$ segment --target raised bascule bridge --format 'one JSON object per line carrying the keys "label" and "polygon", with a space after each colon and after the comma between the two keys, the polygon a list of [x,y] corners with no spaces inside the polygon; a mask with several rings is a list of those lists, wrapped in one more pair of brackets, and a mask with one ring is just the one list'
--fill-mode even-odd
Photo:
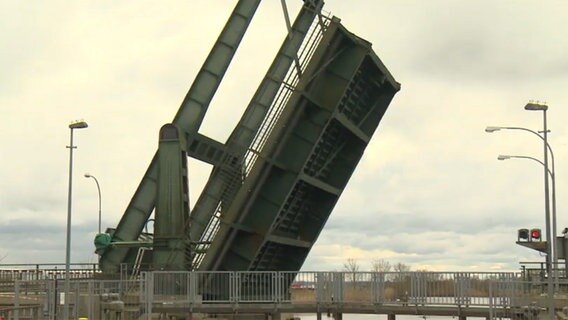
{"label": "raised bascule bridge", "polygon": [[[64,305],[72,319],[118,319],[191,318],[196,313],[241,317],[252,314],[279,319],[286,313],[316,313],[319,320],[325,312],[340,320],[343,313],[387,314],[391,320],[398,314],[496,318],[501,317],[532,319],[542,312],[542,303],[532,301],[544,291],[543,283],[513,272],[304,272],[300,270],[400,86],[373,50],[371,43],[352,33],[336,18],[322,12],[322,0],[305,0],[294,21],[290,20],[285,0],[281,0],[287,32],[273,61],[233,131],[224,143],[200,133],[200,128],[210,104],[261,0],[239,0],[171,123],[164,124],[159,132],[158,149],[116,228],[109,228],[94,238],[99,265],[63,274],[62,268],[49,270],[38,265],[30,270],[0,270],[0,316],[12,319],[62,319]],[[188,156],[212,165],[209,178],[197,200],[192,203],[188,192],[192,174],[187,165]],[[153,234],[144,230],[151,219],[154,223]],[[69,295],[61,297],[63,278]]]}
{"label": "raised bascule bridge", "polygon": [[[200,128],[211,101],[261,0],[240,0],[237,4],[199,72],[172,122],[163,126],[159,134],[159,147],[117,227],[97,237],[101,271],[108,274],[124,272],[135,273],[145,270],[252,271],[299,270],[336,204],[393,97],[400,87],[373,50],[370,43],[348,31],[337,18],[322,14],[323,0],[306,0],[294,22],[289,21],[285,1],[283,5],[288,31],[275,58],[235,128],[224,143],[199,133]],[[193,205],[189,198],[187,156],[212,165],[211,174],[198,199]],[[143,232],[149,219],[154,219],[154,234]]]}

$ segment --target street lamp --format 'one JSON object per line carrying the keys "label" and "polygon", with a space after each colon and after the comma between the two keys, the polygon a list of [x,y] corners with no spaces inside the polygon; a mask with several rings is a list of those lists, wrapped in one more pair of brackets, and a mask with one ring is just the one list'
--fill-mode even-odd
{"label": "street lamp", "polygon": [[66,252],[65,275],[65,282],[64,309],[64,318],[65,320],[69,319],[69,302],[70,280],[70,255],[71,233],[71,222],[72,200],[72,180],[73,158],[73,149],[77,148],[73,144],[73,133],[75,129],[83,129],[88,127],[88,125],[84,120],[72,122],[69,126],[70,132],[70,145],[66,147],[70,149],[69,168],[68,198],[67,213],[66,243]]}
{"label": "street lamp", "polygon": [[84,176],[86,178],[90,178],[94,179],[95,182],[97,187],[98,193],[98,234],[102,233],[101,232],[101,192],[99,183],[96,177],[88,173],[85,173]]}
{"label": "street lamp", "polygon": [[[548,145],[547,136],[548,132],[547,125],[547,116],[546,111],[549,109],[547,104],[530,101],[525,106],[525,110],[532,111],[543,111],[543,119],[544,161],[545,194],[545,206],[546,222],[547,244],[547,253],[557,255],[552,250],[552,241],[556,241],[556,228],[552,236],[551,231],[550,210],[548,172],[549,172],[548,165]],[[553,273],[549,273],[548,279],[549,279],[548,284],[549,288],[548,291],[549,297],[552,297],[553,293],[552,289],[550,288],[551,284],[550,280]],[[551,257],[546,256],[549,264],[549,272],[557,273],[552,269]],[[553,319],[554,317],[554,310],[550,314]],[[555,259],[555,265],[557,262],[555,257]]]}
{"label": "street lamp", "polygon": [[[548,150],[553,154],[547,140],[547,132],[548,134],[546,112],[548,109],[548,105],[531,101],[525,105],[525,110],[534,111],[543,111],[543,136],[531,130],[517,127],[488,127],[484,130],[489,133],[504,129],[517,129],[532,132],[541,138],[544,143],[544,160],[542,163],[544,167],[545,200],[545,216],[547,240],[546,245],[546,261],[548,277],[547,278],[547,288],[549,307],[549,315],[550,319],[554,319],[555,315],[553,293],[554,295],[553,281],[552,254],[557,255],[552,249],[552,241],[556,241],[556,229],[553,237],[551,231],[550,219],[549,182],[548,180],[550,171],[548,167]],[[555,195],[552,196],[555,202]],[[555,257],[555,264],[557,259]]]}
{"label": "street lamp", "polygon": [[[535,161],[539,163],[544,166],[544,162],[536,158],[528,156],[512,155],[500,155],[496,158],[499,160],[501,160],[516,159],[514,158],[521,159],[527,159]],[[550,170],[547,171],[550,176],[552,181],[553,181],[553,190],[554,188],[554,182],[555,178],[554,176],[554,172]]]}
{"label": "street lamp", "polygon": [[[557,232],[556,193],[555,180],[553,177],[552,179],[552,235],[551,252],[555,267],[558,268],[558,257]],[[492,126],[488,126],[485,130],[486,132],[491,133],[502,130],[520,130],[528,132],[535,135],[541,139],[545,144],[549,152],[550,152],[552,169],[550,170],[545,166],[544,162],[541,162],[547,169],[551,177],[555,176],[555,165],[554,154],[552,149],[550,145],[540,134],[533,130],[521,127],[510,127]],[[555,281],[555,285],[558,290],[558,272],[554,272]],[[529,108],[535,108],[534,106],[530,106]],[[504,160],[503,158],[498,160]],[[532,110],[534,109],[527,109]]]}

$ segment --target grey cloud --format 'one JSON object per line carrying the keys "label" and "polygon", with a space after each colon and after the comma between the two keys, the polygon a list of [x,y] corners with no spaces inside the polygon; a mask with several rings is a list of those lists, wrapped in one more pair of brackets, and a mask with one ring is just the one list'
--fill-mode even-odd
{"label": "grey cloud", "polygon": [[[46,263],[63,262],[65,255],[65,240],[66,232],[64,223],[59,225],[54,223],[48,219],[43,219],[27,220],[21,219],[19,220],[2,221],[0,224],[0,256],[6,256],[4,263]],[[91,222],[72,226],[72,262],[94,262],[94,247],[93,242],[96,222]]]}
{"label": "grey cloud", "polygon": [[[56,224],[52,221],[48,220],[39,221],[36,219],[13,219],[9,220],[5,220],[0,223],[0,227],[3,229],[2,234],[15,234],[32,236],[35,235],[52,235],[64,233],[66,226],[65,224]],[[72,226],[74,232],[81,234],[87,233],[93,231],[91,227],[95,224],[91,222]]]}
{"label": "grey cloud", "polygon": [[[451,216],[445,215],[441,216],[434,213],[416,212],[409,212],[402,214],[391,214],[364,212],[361,212],[344,216],[332,217],[326,226],[327,229],[341,231],[357,230],[357,232],[370,236],[377,235],[377,233],[390,236],[402,233],[433,232],[439,231],[444,232],[454,232],[462,234],[478,234],[480,233],[511,226],[511,215],[501,213],[497,214],[490,214],[484,213],[485,216],[464,216],[457,213]],[[526,225],[531,221],[527,217],[521,216],[515,219],[514,224],[521,225]],[[510,231],[514,231],[513,227]]]}
{"label": "grey cloud", "polygon": [[[427,6],[417,8],[414,2],[395,5],[376,5],[378,12],[390,12],[389,16],[383,14],[381,24],[391,27],[385,30],[375,32],[390,42],[388,46],[382,43],[378,43],[388,54],[396,49],[398,56],[389,57],[401,77],[413,78],[418,76],[430,81],[435,80],[450,83],[475,83],[493,84],[507,82],[529,82],[532,77],[543,77],[547,78],[565,75],[563,67],[567,65],[566,44],[559,32],[562,28],[565,18],[561,9],[555,10],[555,6],[545,6],[519,1],[514,4],[510,2],[478,1],[473,2],[461,1],[429,1]],[[401,24],[400,16],[408,17],[413,22]],[[546,16],[546,19],[538,19],[540,15]]]}

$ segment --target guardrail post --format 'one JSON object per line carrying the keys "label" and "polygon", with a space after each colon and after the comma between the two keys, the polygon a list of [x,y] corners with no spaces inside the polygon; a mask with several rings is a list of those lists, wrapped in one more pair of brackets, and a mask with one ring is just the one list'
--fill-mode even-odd
{"label": "guardrail post", "polygon": [[50,319],[48,310],[50,301],[51,299],[51,288],[50,283],[47,279],[43,281],[45,293],[45,298],[43,302],[43,307],[42,305],[41,312],[42,314],[44,319]]}
{"label": "guardrail post", "polygon": [[80,290],[81,282],[76,282],[74,283],[75,287],[75,291],[74,304],[71,315],[75,317],[72,319],[75,319],[79,317],[80,305]]}
{"label": "guardrail post", "polygon": [[[509,279],[503,275],[498,276],[498,288],[500,292],[505,292],[510,293],[508,297],[502,295],[501,294],[499,303],[503,306],[510,305],[514,303],[515,297],[514,293],[515,287],[513,282]],[[507,281],[504,280],[506,279]]]}
{"label": "guardrail post", "polygon": [[455,299],[456,299],[455,303],[459,306],[463,305],[468,306],[470,303],[470,299],[468,295],[469,291],[470,283],[470,277],[468,273],[463,273],[459,272],[455,274]]}
{"label": "guardrail post", "polygon": [[344,273],[342,272],[334,272],[333,275],[333,284],[332,303],[342,303],[344,299],[344,294],[343,296],[344,290]]}
{"label": "guardrail post", "polygon": [[372,277],[372,284],[373,302],[376,304],[381,304],[384,302],[384,298],[385,274],[382,272],[373,272]]}
{"label": "guardrail post", "polygon": [[146,275],[146,315],[147,315],[146,319],[151,320],[152,318],[152,308],[154,297],[154,273],[152,272],[147,272]]}
{"label": "guardrail post", "polygon": [[88,319],[94,319],[94,298],[95,296],[93,286],[93,281],[95,280],[89,280],[88,283],[88,300],[87,305],[88,311],[87,309]]}
{"label": "guardrail post", "polygon": [[198,301],[196,301],[197,291],[197,276],[194,272],[190,271],[188,277],[188,295],[189,293],[188,299],[190,304],[194,304]]}
{"label": "guardrail post", "polygon": [[14,285],[15,286],[14,291],[14,304],[15,308],[14,313],[14,318],[15,320],[19,320],[19,311],[18,309],[20,305],[19,303],[20,297],[20,280],[15,280]]}
{"label": "guardrail post", "polygon": [[415,272],[411,274],[411,284],[410,301],[409,302],[416,305],[420,304],[424,305],[426,301],[426,272]]}
{"label": "guardrail post", "polygon": [[323,302],[324,290],[325,285],[324,282],[324,273],[322,272],[316,272],[315,277],[315,286],[316,300],[316,304],[319,304]]}
{"label": "guardrail post", "polygon": [[493,281],[489,281],[489,316],[488,320],[493,320],[494,316],[493,313],[494,303],[493,298],[494,300],[493,293]]}
{"label": "guardrail post", "polygon": [[230,275],[230,285],[233,289],[231,293],[233,294],[230,297],[230,301],[237,304],[240,302],[241,284],[241,273],[239,272],[232,272]]}
{"label": "guardrail post", "polygon": [[273,299],[274,303],[280,303],[281,299],[280,288],[281,279],[280,281],[280,272],[272,272],[272,282],[271,287],[273,294]]}
{"label": "guardrail post", "polygon": [[138,289],[139,295],[139,301],[141,305],[142,306],[145,302],[146,286],[144,285],[145,281],[145,275],[143,272],[138,279],[138,281],[137,279],[139,291]]}

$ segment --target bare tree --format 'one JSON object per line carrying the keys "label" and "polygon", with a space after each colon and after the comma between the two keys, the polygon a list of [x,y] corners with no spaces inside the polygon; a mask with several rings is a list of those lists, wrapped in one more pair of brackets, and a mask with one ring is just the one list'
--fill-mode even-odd
{"label": "bare tree", "polygon": [[347,274],[348,280],[355,282],[357,278],[357,273],[359,270],[359,265],[357,260],[353,258],[348,258],[343,267],[344,270]]}
{"label": "bare tree", "polygon": [[398,262],[393,266],[393,270],[396,272],[408,272],[412,269],[411,268],[410,266],[400,262]]}
{"label": "bare tree", "polygon": [[392,267],[392,265],[387,261],[383,259],[377,259],[372,261],[372,271],[377,272],[387,272],[391,271]]}
{"label": "bare tree", "polygon": [[345,272],[358,272],[359,270],[359,265],[357,260],[353,258],[348,258],[343,267]]}
{"label": "bare tree", "polygon": [[399,262],[395,264],[394,263],[393,270],[394,271],[398,273],[395,276],[395,281],[399,281],[397,282],[403,281],[406,279],[408,279],[408,275],[404,273],[408,273],[411,269],[412,268],[408,265]]}

